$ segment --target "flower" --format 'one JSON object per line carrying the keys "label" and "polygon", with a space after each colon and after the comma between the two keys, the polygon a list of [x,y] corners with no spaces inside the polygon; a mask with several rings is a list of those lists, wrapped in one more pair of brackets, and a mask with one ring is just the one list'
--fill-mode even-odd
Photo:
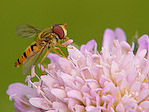
{"label": "flower", "polygon": [[[28,81],[28,86],[20,83],[15,83],[10,85],[6,93],[10,96],[10,100],[14,99],[15,103],[14,105],[16,110],[20,112],[148,112],[149,110],[149,39],[147,35],[144,35],[138,39],[139,47],[136,54],[133,53],[134,45],[133,43],[131,47],[126,41],[126,37],[124,32],[119,27],[114,31],[110,29],[106,29],[103,39],[103,44],[102,48],[100,52],[97,51],[97,45],[95,40],[91,40],[86,44],[81,46],[80,50],[71,45],[68,46],[68,52],[69,54],[67,58],[63,58],[56,54],[50,53],[47,56],[51,61],[47,69],[42,68],[48,75],[43,75],[39,78],[35,72],[34,67],[32,69],[32,74],[25,79]],[[40,80],[37,82],[32,82],[31,78],[35,76]]]}

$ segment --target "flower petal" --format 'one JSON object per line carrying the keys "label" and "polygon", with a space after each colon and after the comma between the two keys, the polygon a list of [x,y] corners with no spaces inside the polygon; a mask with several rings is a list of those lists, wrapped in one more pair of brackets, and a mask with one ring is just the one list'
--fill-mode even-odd
{"label": "flower petal", "polygon": [[13,83],[15,84],[11,84],[8,89],[7,92],[7,94],[11,96],[11,95],[22,96],[27,95],[29,99],[31,97],[37,96],[37,94],[35,90],[34,89],[27,86],[21,83]]}
{"label": "flower petal", "polygon": [[52,76],[48,75],[50,76],[44,75],[40,77],[42,78],[41,79],[47,87],[51,89],[51,87],[52,89],[54,85],[58,83],[57,80],[55,80]]}
{"label": "flower petal", "polygon": [[145,101],[141,102],[139,106],[143,108],[144,111],[148,112],[149,110],[149,101]]}
{"label": "flower petal", "polygon": [[68,106],[63,103],[57,102],[53,102],[52,105],[56,111],[57,110],[59,112],[69,112],[68,108],[66,107]]}
{"label": "flower petal", "polygon": [[29,102],[34,106],[38,108],[45,109],[46,110],[50,109],[50,107],[48,103],[44,98],[33,97],[29,99]]}
{"label": "flower petal", "polygon": [[[97,44],[95,40],[91,40],[86,44],[81,46],[80,51],[83,53],[85,53],[85,50],[90,51],[88,52],[97,53],[95,51],[97,51]],[[94,52],[93,50],[94,49]]]}
{"label": "flower petal", "polygon": [[76,90],[72,90],[68,92],[67,93],[68,97],[69,97],[82,101],[82,96],[81,92],[80,92]]}
{"label": "flower petal", "polygon": [[62,45],[66,46],[71,44],[73,41],[74,40],[70,39],[69,40],[63,43]]}
{"label": "flower petal", "polygon": [[139,81],[135,81],[137,82],[134,82],[130,89],[130,93],[131,92],[139,93],[140,91],[140,89],[141,85]]}
{"label": "flower petal", "polygon": [[66,97],[66,93],[65,90],[61,89],[55,89],[57,88],[53,89],[52,88],[51,92],[53,95],[62,100]]}
{"label": "flower petal", "polygon": [[148,60],[149,58],[149,39],[148,35],[145,35],[141,36],[138,40],[139,47],[136,54],[137,55],[141,50],[146,49],[148,51],[147,58]]}
{"label": "flower petal", "polygon": [[123,106],[121,102],[120,101],[116,107],[116,111],[119,112],[125,112],[124,106]]}
{"label": "flower petal", "polygon": [[145,99],[145,98],[149,96],[149,89],[144,89],[142,90],[141,90],[139,95],[138,98],[138,103]]}
{"label": "flower petal", "polygon": [[84,112],[85,110],[84,106],[79,105],[75,105],[75,108],[76,112]]}
{"label": "flower petal", "polygon": [[148,39],[149,39],[148,35],[144,35],[142,36],[138,39],[139,49],[138,47],[139,50],[148,49]]}
{"label": "flower petal", "polygon": [[120,28],[116,28],[115,30],[116,40],[117,38],[120,43],[123,41],[126,41],[126,36],[124,31]]}
{"label": "flower petal", "polygon": [[106,29],[104,33],[103,38],[102,46],[110,51],[111,51],[113,45],[113,41],[115,37],[115,35],[113,31],[113,30],[110,29]]}
{"label": "flower petal", "polygon": [[70,63],[70,61],[64,58],[59,58],[59,63],[62,69],[65,73],[70,73],[72,68],[72,63]]}

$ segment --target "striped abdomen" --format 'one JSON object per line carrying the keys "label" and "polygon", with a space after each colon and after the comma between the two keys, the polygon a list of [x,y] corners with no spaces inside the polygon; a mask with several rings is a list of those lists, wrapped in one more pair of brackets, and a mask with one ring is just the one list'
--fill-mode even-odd
{"label": "striped abdomen", "polygon": [[16,67],[18,67],[25,62],[25,61],[32,52],[32,55],[35,51],[36,52],[40,50],[39,47],[39,45],[38,47],[36,43],[33,44],[28,48],[27,49],[22,55],[22,56],[19,57],[15,64]]}

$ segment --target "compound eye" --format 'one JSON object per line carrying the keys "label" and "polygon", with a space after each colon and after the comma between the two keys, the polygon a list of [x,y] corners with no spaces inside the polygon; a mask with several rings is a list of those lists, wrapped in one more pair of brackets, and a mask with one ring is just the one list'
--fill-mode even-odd
{"label": "compound eye", "polygon": [[53,28],[53,32],[57,34],[61,40],[62,38],[63,40],[65,33],[64,35],[64,31],[63,28],[59,25],[54,25]]}

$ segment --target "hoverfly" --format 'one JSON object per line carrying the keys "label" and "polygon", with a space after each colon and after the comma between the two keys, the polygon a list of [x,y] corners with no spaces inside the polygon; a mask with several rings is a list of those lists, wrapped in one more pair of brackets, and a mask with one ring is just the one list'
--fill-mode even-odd
{"label": "hoverfly", "polygon": [[34,43],[30,45],[22,55],[22,56],[19,57],[15,64],[16,67],[19,67],[22,63],[23,65],[23,74],[27,74],[31,69],[34,64],[35,66],[35,64],[39,58],[41,54],[44,50],[46,48],[48,48],[48,50],[45,55],[42,59],[41,61],[42,63],[44,59],[50,50],[50,48],[53,48],[56,53],[58,54],[58,53],[55,46],[57,43],[62,46],[64,46],[59,43],[59,41],[64,39],[65,41],[69,40],[69,38],[65,36],[67,36],[67,30],[65,29],[66,25],[66,24],[62,25],[58,24],[52,25],[51,28],[48,28],[44,30],[43,31],[39,29],[29,25],[22,25],[18,27],[17,26],[16,33],[19,37],[26,38],[28,38],[33,37],[37,35],[37,37]]}

